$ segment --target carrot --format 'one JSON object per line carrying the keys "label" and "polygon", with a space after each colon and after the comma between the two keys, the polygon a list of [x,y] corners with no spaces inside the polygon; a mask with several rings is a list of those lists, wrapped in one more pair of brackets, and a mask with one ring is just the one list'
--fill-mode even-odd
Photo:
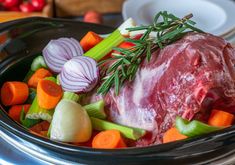
{"label": "carrot", "polygon": [[97,34],[91,31],[90,31],[81,39],[80,43],[82,47],[85,52],[87,51],[96,45],[104,39],[102,38]]}
{"label": "carrot", "polygon": [[117,130],[105,130],[107,131],[102,131],[95,136],[92,141],[92,148],[109,149],[121,148],[125,148],[126,146],[125,142],[124,142],[120,132]]}
{"label": "carrot", "polygon": [[1,90],[1,99],[2,103],[6,106],[19,104],[23,104],[27,99],[29,94],[29,89],[26,83],[14,81],[10,81],[12,82],[5,82],[2,87]]}
{"label": "carrot", "polygon": [[24,109],[24,112],[27,113],[31,105],[30,104],[26,104],[24,105],[14,105],[9,109],[8,113],[10,117],[14,120],[18,122],[20,122],[20,114],[22,109]]}
{"label": "carrot", "polygon": [[53,82],[52,81],[43,79],[43,80],[38,81],[37,92],[38,103],[41,108],[47,109],[51,109],[55,107],[60,100],[63,94],[62,87]]}
{"label": "carrot", "polygon": [[173,142],[178,140],[182,140],[187,138],[188,137],[184,135],[179,132],[177,128],[173,127],[171,128],[164,133],[163,138],[163,143]]}
{"label": "carrot", "polygon": [[46,78],[44,77],[48,77],[52,76],[52,73],[46,69],[42,68],[41,68],[37,70],[36,71],[30,78],[28,82],[28,85],[33,88],[36,88],[39,81],[40,80]]}
{"label": "carrot", "polygon": [[223,127],[228,127],[232,125],[234,119],[234,115],[224,111],[214,109],[213,111],[212,109],[208,122],[208,124],[212,126]]}

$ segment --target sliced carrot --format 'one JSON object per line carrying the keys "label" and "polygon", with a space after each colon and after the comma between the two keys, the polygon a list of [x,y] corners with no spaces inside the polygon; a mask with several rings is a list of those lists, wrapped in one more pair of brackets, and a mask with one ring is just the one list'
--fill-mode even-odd
{"label": "sliced carrot", "polygon": [[24,105],[14,105],[9,109],[8,113],[10,117],[14,120],[18,122],[20,122],[20,114],[22,109],[24,109],[24,112],[27,113],[31,105],[30,104],[26,104]]}
{"label": "sliced carrot", "polygon": [[1,90],[1,99],[2,103],[6,106],[19,104],[23,104],[27,99],[29,94],[29,89],[26,83],[14,81],[10,81],[12,82],[5,82],[2,87]]}
{"label": "sliced carrot", "polygon": [[123,148],[127,147],[126,146],[125,142],[124,142],[120,132],[117,130],[105,130],[107,131],[102,131],[99,133],[93,138],[92,145],[93,148],[108,149]]}
{"label": "sliced carrot", "polygon": [[163,143],[173,142],[178,140],[182,140],[187,138],[188,137],[184,135],[179,132],[177,128],[173,127],[171,128],[164,133],[163,138]]}
{"label": "sliced carrot", "polygon": [[54,108],[60,100],[63,94],[62,87],[53,82],[52,81],[43,79],[38,82],[37,91],[37,93],[38,103],[41,108],[50,109]]}
{"label": "sliced carrot", "polygon": [[41,68],[37,70],[30,78],[28,82],[28,85],[33,88],[36,88],[39,81],[40,80],[45,78],[48,77],[52,76],[52,73],[46,69],[45,68]]}
{"label": "sliced carrot", "polygon": [[234,119],[234,115],[224,111],[214,109],[213,111],[212,109],[208,122],[208,124],[212,126],[223,127],[228,127],[232,125]]}
{"label": "sliced carrot", "polygon": [[82,47],[85,52],[87,51],[96,45],[104,39],[102,38],[97,34],[91,31],[90,31],[81,39],[80,43]]}

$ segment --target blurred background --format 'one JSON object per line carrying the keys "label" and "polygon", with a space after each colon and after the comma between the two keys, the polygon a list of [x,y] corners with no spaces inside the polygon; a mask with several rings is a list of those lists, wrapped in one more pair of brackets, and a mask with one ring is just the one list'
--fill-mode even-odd
{"label": "blurred background", "polygon": [[223,37],[231,42],[235,43],[235,0],[176,0],[165,0],[0,0],[0,23],[27,17],[38,16],[56,18],[63,18],[71,20],[88,22],[115,27],[119,26],[125,19],[131,17],[135,20],[137,24],[150,24],[155,14],[160,11],[166,10],[174,14],[179,17],[182,17],[190,13],[194,14],[193,20],[196,22],[198,27],[207,32]]}

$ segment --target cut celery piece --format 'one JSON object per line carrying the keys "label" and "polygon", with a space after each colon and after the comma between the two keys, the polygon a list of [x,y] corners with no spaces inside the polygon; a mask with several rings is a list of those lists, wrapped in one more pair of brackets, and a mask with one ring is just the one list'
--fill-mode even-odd
{"label": "cut celery piece", "polygon": [[52,125],[51,123],[47,132],[47,137],[50,138],[51,130]]}
{"label": "cut celery piece", "polygon": [[38,119],[29,119],[25,118],[25,115],[24,108],[23,108],[20,113],[20,120],[21,124],[27,128],[29,128],[37,124],[42,120]]}
{"label": "cut celery piece", "polygon": [[26,118],[31,119],[40,119],[45,120],[49,122],[51,122],[53,116],[54,110],[55,109],[50,109],[50,110],[39,107],[38,103],[37,96],[36,96],[27,114],[26,113]]}
{"label": "cut celery piece", "polygon": [[35,72],[30,69],[27,73],[24,79],[23,78],[23,82],[27,83],[30,78],[34,73]]}
{"label": "cut celery piece", "polygon": [[27,99],[26,103],[31,104],[32,104],[33,101],[36,95],[36,90],[33,88],[29,88],[29,95]]}
{"label": "cut celery piece", "polygon": [[103,120],[97,118],[91,117],[90,117],[92,124],[93,129],[100,131],[106,130],[115,129],[120,131],[124,137],[134,140],[138,140],[140,138],[145,135],[146,131],[142,129],[138,128],[134,128],[121,125],[120,125]]}
{"label": "cut celery piece", "polygon": [[80,97],[78,94],[71,92],[65,91],[63,95],[63,99],[66,99],[71,100],[77,102],[79,101]]}
{"label": "cut celery piece", "polygon": [[47,77],[43,79],[48,80],[49,80],[55,83],[56,83],[57,79],[56,81],[56,78],[51,76],[52,77]]}
{"label": "cut celery piece", "polygon": [[104,101],[103,99],[94,103],[89,104],[82,107],[87,111],[87,112],[90,117],[93,117],[101,119],[105,119],[107,117],[104,110]]}
{"label": "cut celery piece", "polygon": [[93,58],[97,61],[98,61],[104,57],[106,55],[112,50],[112,48],[117,46],[122,42],[123,42],[125,38],[121,35],[120,31],[117,29],[106,38],[103,40],[98,44],[89,50],[83,55],[86,56]]}
{"label": "cut celery piece", "polygon": [[35,58],[34,59],[31,65],[31,70],[34,71],[38,70],[40,68],[48,68],[44,60],[43,56],[38,56]]}
{"label": "cut celery piece", "polygon": [[56,77],[56,82],[59,86],[60,85],[59,76],[58,74]]}

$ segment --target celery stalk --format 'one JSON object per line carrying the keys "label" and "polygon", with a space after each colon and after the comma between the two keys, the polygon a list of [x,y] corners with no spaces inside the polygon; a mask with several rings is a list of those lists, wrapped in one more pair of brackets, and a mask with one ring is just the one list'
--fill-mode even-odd
{"label": "celery stalk", "polygon": [[24,108],[23,108],[20,113],[20,120],[21,124],[27,128],[29,128],[37,124],[42,120],[38,119],[29,119],[25,118],[25,115]]}
{"label": "celery stalk", "polygon": [[92,58],[98,61],[104,57],[106,55],[112,50],[112,48],[117,46],[122,42],[123,42],[125,38],[121,35],[120,31],[117,29],[106,38],[98,44],[85,53],[84,56],[87,56]]}
{"label": "celery stalk", "polygon": [[37,96],[36,96],[27,114],[26,113],[26,118],[31,119],[40,119],[45,120],[49,122],[51,122],[54,111],[52,108],[51,110],[40,108],[42,107],[39,107],[38,103]]}
{"label": "celery stalk", "polygon": [[57,79],[56,81],[56,78],[51,76],[52,77],[47,77],[43,79],[48,80],[49,80],[55,83],[56,83]]}
{"label": "celery stalk", "polygon": [[29,95],[27,99],[26,103],[31,104],[33,101],[36,95],[36,90],[33,88],[29,88]]}
{"label": "celery stalk", "polygon": [[47,132],[47,137],[50,138],[50,136],[52,124],[51,123]]}
{"label": "celery stalk", "polygon": [[34,59],[31,65],[31,70],[34,71],[38,70],[40,68],[48,68],[45,62],[43,57],[42,56],[38,56],[35,58]]}
{"label": "celery stalk", "polygon": [[100,100],[100,101],[93,103],[83,106],[83,107],[87,112],[90,117],[95,117],[101,119],[105,119],[107,117],[104,110],[104,100]]}
{"label": "celery stalk", "polygon": [[93,129],[100,131],[106,130],[115,129],[120,131],[124,137],[134,140],[138,140],[140,138],[145,135],[146,131],[142,129],[138,128],[134,128],[120,125],[103,120],[97,118],[91,117],[90,117],[92,124]]}
{"label": "celery stalk", "polygon": [[71,92],[65,91],[63,95],[63,99],[66,99],[71,100],[77,102],[79,101],[80,97],[78,94]]}
{"label": "celery stalk", "polygon": [[58,74],[56,77],[56,82],[59,86],[60,85],[59,76]]}

